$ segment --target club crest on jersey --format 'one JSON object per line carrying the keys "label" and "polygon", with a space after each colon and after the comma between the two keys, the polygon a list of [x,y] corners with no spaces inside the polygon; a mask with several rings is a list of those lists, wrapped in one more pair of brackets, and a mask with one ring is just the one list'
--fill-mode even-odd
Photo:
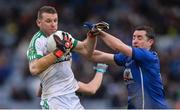
{"label": "club crest on jersey", "polygon": [[124,80],[132,80],[133,78],[131,71],[132,70],[128,68],[126,69],[125,70],[123,76]]}
{"label": "club crest on jersey", "polygon": [[133,77],[131,71],[131,70],[132,69],[129,68],[125,69],[123,76],[124,80],[126,85],[134,83]]}

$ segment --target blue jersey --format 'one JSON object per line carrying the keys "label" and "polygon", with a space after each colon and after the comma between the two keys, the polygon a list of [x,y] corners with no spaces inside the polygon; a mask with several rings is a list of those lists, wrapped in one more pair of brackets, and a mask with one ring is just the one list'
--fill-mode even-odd
{"label": "blue jersey", "polygon": [[150,108],[150,109],[154,108],[158,109],[159,108],[167,108],[167,106],[165,100],[164,91],[160,73],[160,68],[159,59],[156,53],[154,52],[152,52],[142,48],[132,48],[132,57],[129,57],[124,55],[120,53],[114,55],[114,60],[118,65],[126,67],[125,68],[124,75],[124,79],[127,85],[128,93],[128,108]]}

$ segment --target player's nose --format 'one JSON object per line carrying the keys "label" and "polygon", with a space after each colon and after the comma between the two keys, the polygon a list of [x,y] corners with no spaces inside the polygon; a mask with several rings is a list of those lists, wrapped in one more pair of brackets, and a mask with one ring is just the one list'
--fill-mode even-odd
{"label": "player's nose", "polygon": [[51,25],[52,28],[54,28],[58,25],[57,24],[56,22],[52,22]]}

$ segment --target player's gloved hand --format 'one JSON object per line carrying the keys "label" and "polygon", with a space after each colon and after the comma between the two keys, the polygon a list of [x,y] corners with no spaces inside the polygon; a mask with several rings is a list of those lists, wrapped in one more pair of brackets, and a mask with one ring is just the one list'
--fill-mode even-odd
{"label": "player's gloved hand", "polygon": [[53,36],[56,43],[56,45],[57,49],[53,52],[56,57],[59,58],[63,56],[64,54],[68,54],[70,51],[71,46],[72,48],[72,42],[69,42],[71,41],[67,38],[64,38],[64,36],[62,41],[57,35],[55,35]]}
{"label": "player's gloved hand", "polygon": [[73,47],[72,38],[67,34],[69,33],[63,32],[63,34],[62,32],[63,38],[62,43],[63,41],[65,48],[66,46],[66,51],[68,48],[69,52]]}
{"label": "player's gloved hand", "polygon": [[94,36],[95,36],[99,35],[99,33],[102,29],[104,31],[108,29],[109,29],[109,24],[103,21],[95,24],[93,24],[89,22],[85,22],[83,26],[89,29],[91,34]]}
{"label": "player's gloved hand", "polygon": [[103,73],[105,73],[107,71],[108,65],[106,64],[101,63],[97,63],[96,67],[95,68],[96,72]]}
{"label": "player's gloved hand", "polygon": [[108,29],[109,29],[109,24],[103,21],[102,21],[100,22],[99,22],[95,24],[89,22],[85,22],[83,26],[87,28],[92,31],[97,30],[104,30],[104,31]]}
{"label": "player's gloved hand", "polygon": [[109,24],[103,21],[101,22],[95,24],[95,25],[98,30],[103,30],[104,31],[109,29]]}

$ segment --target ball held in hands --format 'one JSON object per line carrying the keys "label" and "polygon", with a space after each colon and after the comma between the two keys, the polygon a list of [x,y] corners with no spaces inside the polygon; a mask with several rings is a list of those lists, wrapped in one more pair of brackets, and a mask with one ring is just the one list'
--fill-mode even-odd
{"label": "ball held in hands", "polygon": [[[73,42],[74,40],[71,36],[71,35],[65,32],[61,31],[57,31],[51,35],[47,38],[47,49],[49,52],[53,52],[54,53],[58,52],[60,53],[58,50],[62,51],[63,54],[68,54],[72,48],[73,46]],[[58,53],[57,55],[59,55]]]}

